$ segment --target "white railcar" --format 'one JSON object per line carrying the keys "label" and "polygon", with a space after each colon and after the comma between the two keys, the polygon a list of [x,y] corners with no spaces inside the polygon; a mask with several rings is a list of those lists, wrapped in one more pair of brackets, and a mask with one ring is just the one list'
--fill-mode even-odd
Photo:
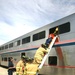
{"label": "white railcar", "polygon": [[[58,34],[60,39],[59,40],[59,41],[72,40],[72,39],[75,40],[75,13],[73,14],[68,16],[54,22],[44,26],[40,28],[26,34],[17,38],[6,43],[0,46],[0,64],[6,66],[8,65],[8,61],[9,57],[13,57],[14,58],[14,62],[15,66],[16,64],[20,59],[21,56],[24,55],[31,57],[34,57],[34,55],[39,46],[43,43],[45,43],[45,41],[48,37],[49,34],[54,32],[55,28],[58,27],[59,29]],[[75,75],[75,71],[74,73],[75,67],[75,42],[71,45],[71,43],[68,45],[62,46],[64,45],[62,45],[58,47],[57,46],[52,48],[52,49],[49,56],[48,57],[43,67],[40,71],[39,74],[44,75]]]}

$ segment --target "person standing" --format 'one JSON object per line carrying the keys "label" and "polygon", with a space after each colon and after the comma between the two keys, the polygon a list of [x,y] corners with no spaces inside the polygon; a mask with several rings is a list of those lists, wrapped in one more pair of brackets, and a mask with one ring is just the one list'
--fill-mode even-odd
{"label": "person standing", "polygon": [[8,75],[13,75],[13,71],[15,67],[14,68],[13,59],[11,56],[8,61]]}

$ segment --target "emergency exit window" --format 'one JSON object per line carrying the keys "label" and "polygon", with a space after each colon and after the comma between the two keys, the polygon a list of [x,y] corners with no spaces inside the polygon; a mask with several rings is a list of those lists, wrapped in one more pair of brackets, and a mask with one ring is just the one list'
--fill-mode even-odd
{"label": "emergency exit window", "polygon": [[[49,30],[49,34],[54,33],[55,29],[59,27],[58,26],[56,27],[50,28]],[[59,31],[56,33],[59,34]]]}
{"label": "emergency exit window", "polygon": [[65,33],[70,32],[70,22],[67,22],[60,25],[57,25],[57,26],[49,29],[49,34],[54,33],[55,29],[58,28],[58,30],[57,34],[61,34]]}
{"label": "emergency exit window", "polygon": [[49,56],[48,59],[48,64],[51,65],[57,65],[57,56]]}

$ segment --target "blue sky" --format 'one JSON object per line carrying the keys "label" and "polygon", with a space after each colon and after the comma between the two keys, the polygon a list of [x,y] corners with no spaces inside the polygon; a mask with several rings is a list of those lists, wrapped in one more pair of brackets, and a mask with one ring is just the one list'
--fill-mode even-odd
{"label": "blue sky", "polygon": [[9,41],[20,36],[29,32],[33,30],[43,26],[50,23],[62,18],[71,14],[75,13],[75,0],[0,0],[0,45]]}

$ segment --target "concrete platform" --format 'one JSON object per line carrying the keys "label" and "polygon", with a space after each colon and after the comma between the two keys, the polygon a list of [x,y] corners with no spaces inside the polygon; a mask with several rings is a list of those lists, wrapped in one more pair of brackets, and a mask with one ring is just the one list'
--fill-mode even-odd
{"label": "concrete platform", "polygon": [[[8,75],[8,69],[1,67],[0,68],[0,75]],[[14,75],[16,75],[15,71],[13,74]]]}

